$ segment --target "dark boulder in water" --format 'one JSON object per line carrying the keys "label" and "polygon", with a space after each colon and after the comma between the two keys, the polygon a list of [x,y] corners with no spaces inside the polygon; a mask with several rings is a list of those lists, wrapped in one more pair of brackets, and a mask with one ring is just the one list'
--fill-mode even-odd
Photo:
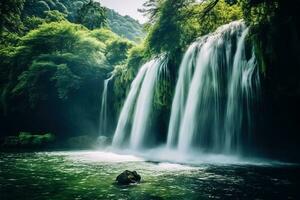
{"label": "dark boulder in water", "polygon": [[141,179],[141,177],[136,171],[132,171],[126,170],[125,171],[121,173],[121,174],[117,176],[116,181],[118,184],[123,185],[127,185],[137,183],[139,183]]}

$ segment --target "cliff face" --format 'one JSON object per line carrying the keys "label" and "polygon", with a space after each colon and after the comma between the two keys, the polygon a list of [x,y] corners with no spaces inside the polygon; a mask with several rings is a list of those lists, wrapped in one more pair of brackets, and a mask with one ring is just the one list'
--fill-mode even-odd
{"label": "cliff face", "polygon": [[300,137],[299,133],[300,129],[299,117],[300,109],[300,80],[299,76],[300,72],[300,48],[299,44],[300,40],[300,22],[296,2],[278,1],[272,15],[268,21],[253,27],[252,33],[256,46],[257,53],[260,58],[260,63],[263,73],[262,77],[264,85],[263,100],[263,107],[261,113],[261,126],[264,132],[258,135],[259,141],[263,143],[264,149],[268,151],[270,155],[275,156],[277,155],[286,159],[295,159],[299,160],[298,149],[299,151]]}

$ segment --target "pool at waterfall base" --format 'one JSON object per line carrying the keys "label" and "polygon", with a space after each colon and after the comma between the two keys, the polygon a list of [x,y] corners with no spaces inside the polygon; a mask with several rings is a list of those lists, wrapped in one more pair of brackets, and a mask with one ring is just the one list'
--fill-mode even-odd
{"label": "pool at waterfall base", "polygon": [[[247,161],[223,156],[212,156],[200,158],[198,163],[190,164],[181,164],[150,159],[145,156],[122,155],[116,153],[101,151],[69,151],[64,152],[11,153],[0,153],[0,200],[19,199],[27,200],[50,199],[56,200],[73,199],[141,199],[149,200],[156,199],[231,199],[299,199],[300,195],[298,187],[300,183],[300,169],[299,165],[268,161],[251,160]],[[115,178],[125,170],[136,170],[142,177],[141,183],[127,186],[120,186],[115,183]]]}

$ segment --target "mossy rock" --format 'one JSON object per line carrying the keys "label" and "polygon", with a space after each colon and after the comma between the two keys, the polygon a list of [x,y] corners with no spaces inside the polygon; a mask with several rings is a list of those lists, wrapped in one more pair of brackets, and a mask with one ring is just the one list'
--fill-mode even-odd
{"label": "mossy rock", "polygon": [[138,183],[141,181],[141,177],[136,171],[132,171],[126,170],[125,171],[121,173],[121,174],[117,176],[116,181],[119,185],[126,185]]}

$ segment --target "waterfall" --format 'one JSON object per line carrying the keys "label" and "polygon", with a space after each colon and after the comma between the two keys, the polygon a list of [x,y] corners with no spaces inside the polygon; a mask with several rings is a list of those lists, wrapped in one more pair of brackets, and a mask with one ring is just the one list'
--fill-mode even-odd
{"label": "waterfall", "polygon": [[187,94],[192,76],[194,65],[195,59],[197,52],[197,43],[193,43],[188,49],[183,58],[182,62],[180,66],[179,79],[178,79],[173,100],[170,119],[169,126],[168,130],[167,145],[168,148],[172,148],[177,145],[178,135],[180,122],[182,119],[182,114],[184,111],[185,103]]}
{"label": "waterfall", "polygon": [[164,55],[160,57],[152,60],[141,67],[137,75],[132,84],[128,95],[126,99],[120,114],[116,130],[113,139],[112,147],[119,148],[123,146],[129,145],[129,148],[136,150],[142,147],[147,137],[148,129],[149,122],[152,109],[155,86],[158,79],[159,73],[166,65],[166,60]]}
{"label": "waterfall", "polygon": [[[167,160],[187,159],[191,155],[202,155],[206,153],[226,154],[235,155],[243,152],[247,145],[251,144],[251,135],[253,123],[253,112],[260,88],[259,72],[253,48],[246,41],[248,30],[243,21],[236,21],[220,27],[215,32],[202,37],[190,45],[183,57],[179,70],[179,73],[172,104],[167,135],[165,151],[167,156],[172,154],[175,158],[163,157]],[[152,132],[151,126],[154,121],[152,117],[153,109],[155,88],[160,76],[166,68],[166,60],[163,56],[149,62],[142,66],[133,82],[121,112],[113,140],[113,147],[118,148],[125,147],[140,152],[144,149],[148,149],[152,141],[156,142],[157,134]],[[157,153],[156,158],[164,156]],[[159,143],[154,143],[158,148]],[[159,147],[159,152],[163,153]]]}
{"label": "waterfall", "polygon": [[180,152],[185,152],[193,150],[197,150],[221,153],[239,153],[242,147],[242,141],[248,138],[247,134],[250,134],[250,128],[245,128],[244,122],[248,121],[246,126],[250,126],[251,116],[251,109],[254,102],[254,93],[259,90],[259,76],[253,51],[247,54],[245,45],[245,41],[248,31],[243,22],[237,21],[221,27],[215,32],[201,38],[190,46],[184,57],[180,67],[179,75],[172,107],[168,136],[167,147],[176,149]]}
{"label": "waterfall", "polygon": [[130,130],[130,122],[134,107],[136,98],[138,94],[140,86],[142,82],[146,72],[150,64],[148,63],[147,63],[141,67],[136,77],[132,83],[131,88],[123,106],[121,111],[113,139],[112,146],[115,147],[121,147],[121,145],[125,142],[124,140]]}
{"label": "waterfall", "polygon": [[108,119],[107,106],[108,90],[108,86],[109,82],[113,79],[114,75],[111,76],[111,77],[105,80],[104,81],[104,85],[102,95],[101,102],[99,126],[99,135],[103,135],[107,134],[108,129],[107,124],[108,126],[108,122],[107,117]]}

